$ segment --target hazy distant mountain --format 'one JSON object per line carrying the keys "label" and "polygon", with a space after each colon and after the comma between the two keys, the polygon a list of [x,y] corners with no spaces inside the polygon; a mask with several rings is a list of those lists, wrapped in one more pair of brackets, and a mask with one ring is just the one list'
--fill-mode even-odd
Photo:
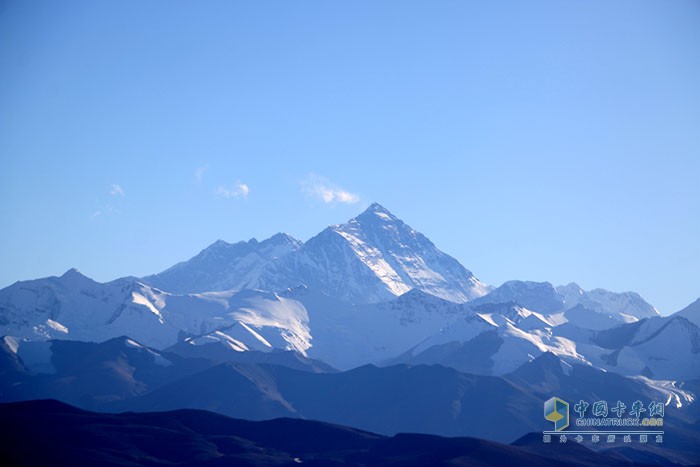
{"label": "hazy distant mountain", "polygon": [[700,298],[689,305],[675,314],[675,315],[684,317],[695,324],[695,325],[700,326]]}
{"label": "hazy distant mountain", "polygon": [[207,410],[231,416],[253,420],[262,420],[280,417],[299,417],[298,413],[294,406],[280,393],[275,376],[271,372],[280,367],[271,367],[234,363],[224,363],[158,388],[140,398],[129,400],[113,406],[118,411],[126,410],[145,411],[160,411],[184,408],[193,408]]}
{"label": "hazy distant mountain", "polygon": [[603,289],[596,289],[589,291],[585,291],[575,283],[571,283],[565,286],[560,286],[555,289],[564,299],[566,308],[571,308],[579,304],[589,309],[602,314],[607,314],[619,317],[622,321],[627,322],[635,321],[639,319],[660,316],[660,312],[635,292],[614,293]]}
{"label": "hazy distant mountain", "polygon": [[187,261],[179,263],[160,273],[143,278],[144,283],[172,293],[181,294],[259,288],[261,275],[270,264],[274,264],[287,255],[299,249],[303,243],[286,234],[279,233],[259,243],[256,239],[232,244],[219,240],[203,250],[199,254]]}
{"label": "hazy distant mountain", "polygon": [[[7,337],[0,341],[0,371],[7,386],[6,391],[0,391],[0,401],[19,400],[36,397],[45,398],[50,397],[91,409],[149,393],[163,386],[220,364],[223,355],[206,348],[194,354],[187,354],[183,349],[185,343],[162,352],[148,347],[128,337],[119,337],[100,343],[61,340],[12,342],[12,338]],[[231,351],[226,361],[253,365],[261,363],[285,366],[303,371],[314,372],[337,371],[322,363],[310,360],[294,352],[243,352]]]}
{"label": "hazy distant mountain", "polygon": [[[523,433],[538,428],[541,401],[497,377],[465,375],[455,370],[439,366],[397,366],[382,368],[366,366],[341,373],[316,373],[312,367],[297,365],[295,369],[277,365],[231,362],[220,364],[198,357],[184,357],[171,353],[159,353],[128,338],[118,338],[100,344],[64,341],[50,341],[51,353],[46,356],[52,364],[51,373],[30,374],[23,378],[18,393],[6,395],[5,401],[30,398],[54,398],[86,408],[113,411],[135,410],[146,411],[197,408],[249,419],[264,419],[285,416],[316,419],[340,423],[388,434],[409,431],[451,435],[474,435],[505,441],[514,439]],[[505,428],[488,422],[489,407],[506,401],[514,420]],[[480,417],[485,421],[474,425],[472,417]],[[477,399],[484,403],[475,406],[470,402]]]}
{"label": "hazy distant mountain", "polygon": [[[339,423],[388,435],[408,431],[447,435],[469,435],[510,442],[525,433],[542,429],[541,405],[553,393],[569,401],[624,398],[667,401],[666,427],[680,433],[693,432],[693,424],[700,420],[700,411],[694,401],[694,391],[663,382],[655,382],[639,378],[630,378],[582,365],[566,363],[548,352],[503,377],[465,374],[442,366],[399,366],[384,367],[366,366],[340,373],[315,373],[276,365],[231,363],[196,368],[203,363],[197,359],[174,359],[168,354],[172,364],[157,373],[148,358],[149,350],[128,354],[119,349],[139,350],[126,340],[115,340],[108,344],[83,344],[83,353],[94,352],[94,357],[77,358],[77,367],[69,363],[59,364],[54,375],[29,375],[25,386],[35,391],[32,397],[61,399],[83,407],[109,411],[154,411],[195,408],[256,420],[285,416]],[[68,343],[66,348],[58,349],[59,359],[64,360],[77,354],[67,349],[81,350],[77,343]]]}
{"label": "hazy distant mountain", "polygon": [[568,309],[561,315],[567,326],[572,325],[583,329],[596,330],[602,330],[611,329],[621,325],[627,322],[621,320],[619,315],[595,312],[581,304],[578,304]]}
{"label": "hazy distant mountain", "polygon": [[[159,411],[180,408],[195,408],[215,411],[230,416],[254,419],[288,416],[339,423],[384,434],[410,431],[446,435],[469,435],[504,441],[508,441],[540,426],[541,400],[530,397],[528,393],[497,377],[468,375],[440,366],[397,366],[382,368],[366,366],[345,372],[318,374],[276,366],[226,363],[203,371],[161,387],[143,396],[114,405],[113,410]],[[488,413],[498,404],[507,406],[511,421],[506,427],[489,421]],[[481,402],[477,405],[473,404],[474,399]]]}
{"label": "hazy distant mountain", "polygon": [[187,369],[156,351],[126,337],[119,337],[98,344],[94,343],[57,340],[39,343],[44,351],[39,359],[35,343],[19,343],[18,355],[28,357],[28,368],[33,375],[23,381],[23,386],[18,390],[25,395],[20,399],[26,399],[28,394],[34,397],[51,397],[86,408],[96,408],[108,402],[134,397],[148,392],[168,382],[182,377],[192,371],[199,371],[203,367]]}
{"label": "hazy distant mountain", "polygon": [[506,282],[486,295],[473,301],[472,305],[487,303],[500,303],[513,302],[528,309],[537,311],[544,314],[556,313],[565,309],[564,299],[549,282],[537,282],[513,280]]}
{"label": "hazy distant mountain", "polygon": [[[486,295],[471,301],[471,305],[486,303],[498,303],[513,302],[528,309],[536,311],[544,315],[549,316],[554,324],[566,322],[569,317],[583,327],[587,327],[587,319],[592,320],[592,326],[599,329],[603,326],[613,327],[623,323],[633,322],[643,318],[660,316],[659,311],[634,292],[617,293],[601,289],[586,291],[574,283],[564,286],[555,287],[548,282],[514,281],[506,282]],[[576,309],[579,313],[567,313],[563,316],[550,316],[566,312],[571,309]],[[594,312],[598,315],[588,313],[580,314],[586,311]]]}

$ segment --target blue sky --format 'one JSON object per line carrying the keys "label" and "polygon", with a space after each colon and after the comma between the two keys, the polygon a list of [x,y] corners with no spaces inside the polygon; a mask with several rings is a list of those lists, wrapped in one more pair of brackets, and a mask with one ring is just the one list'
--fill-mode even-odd
{"label": "blue sky", "polygon": [[18,280],[60,274],[73,265],[98,281],[156,272],[193,255],[218,238],[231,242],[285,231],[305,241],[327,225],[348,220],[376,200],[424,234],[487,282],[497,285],[508,279],[547,280],[556,284],[576,281],[585,288],[637,291],[667,314],[700,297],[700,3],[691,1],[336,2],[4,1],[0,6],[0,287]]}

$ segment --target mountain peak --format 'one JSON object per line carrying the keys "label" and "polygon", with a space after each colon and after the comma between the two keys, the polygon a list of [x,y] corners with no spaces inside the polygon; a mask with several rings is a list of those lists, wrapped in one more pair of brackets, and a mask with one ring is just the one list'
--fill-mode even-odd
{"label": "mountain peak", "polygon": [[61,279],[69,279],[76,280],[89,279],[88,277],[83,274],[76,268],[72,268],[68,270],[61,276]]}
{"label": "mountain peak", "polygon": [[81,273],[77,268],[71,268],[59,277],[59,282],[65,287],[78,287],[80,288],[89,286],[91,284],[95,284],[95,281]]}
{"label": "mountain peak", "polygon": [[462,303],[485,294],[490,288],[480,282],[456,260],[438,249],[429,239],[395,216],[379,203],[372,203],[364,212],[343,224],[332,225],[305,243],[299,254],[292,258],[294,267],[303,266],[302,275],[298,275],[296,280],[335,298],[352,303],[373,303],[390,300],[413,289],[417,289],[451,302]]}
{"label": "mountain peak", "polygon": [[395,216],[388,210],[378,203],[374,202],[363,212],[355,219],[379,218],[383,220],[395,221],[399,219]]}
{"label": "mountain peak", "polygon": [[300,245],[301,243],[299,240],[288,234],[283,232],[279,232],[264,241],[263,243],[283,244]]}
{"label": "mountain peak", "polygon": [[557,286],[556,289],[559,291],[567,291],[574,292],[581,295],[585,292],[584,291],[576,282],[570,282],[569,284]]}

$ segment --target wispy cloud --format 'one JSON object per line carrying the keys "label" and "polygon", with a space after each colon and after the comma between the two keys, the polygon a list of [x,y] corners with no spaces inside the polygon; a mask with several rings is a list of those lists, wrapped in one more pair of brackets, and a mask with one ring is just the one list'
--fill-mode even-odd
{"label": "wispy cloud", "polygon": [[90,215],[90,220],[95,221],[101,218],[106,218],[116,214],[116,215],[120,215],[120,211],[111,204],[105,204],[101,206],[98,206],[96,210]]}
{"label": "wispy cloud", "polygon": [[219,196],[226,199],[247,199],[250,192],[250,188],[246,183],[236,182],[233,186],[229,187],[221,185],[217,188],[216,193]]}
{"label": "wispy cloud", "polygon": [[118,184],[112,184],[111,187],[110,191],[110,195],[115,196],[125,196],[125,193],[122,187]]}
{"label": "wispy cloud", "polygon": [[205,174],[208,171],[209,167],[207,163],[206,165],[196,168],[194,175],[197,185],[201,185],[203,181]]}
{"label": "wispy cloud", "polygon": [[352,204],[357,203],[360,199],[359,195],[350,192],[340,187],[325,177],[317,174],[311,173],[301,183],[301,190],[307,197],[317,199],[327,204],[333,205],[338,204]]}

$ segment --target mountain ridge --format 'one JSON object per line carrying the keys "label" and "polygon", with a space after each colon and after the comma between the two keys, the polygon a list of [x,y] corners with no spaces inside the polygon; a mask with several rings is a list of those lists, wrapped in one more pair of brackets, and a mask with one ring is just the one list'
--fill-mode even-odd
{"label": "mountain ridge", "polygon": [[[415,288],[455,302],[463,302],[486,293],[491,288],[482,283],[456,260],[438,249],[430,240],[406,224],[378,203],[373,203],[366,210],[345,223],[332,225],[303,243],[286,234],[280,233],[262,242],[253,241],[230,244],[219,240],[189,260],[180,263],[160,273],[143,278],[144,282],[171,292],[190,293],[257,288],[278,291],[301,285],[314,287],[330,296],[354,303],[371,303],[388,300]],[[279,250],[276,256],[268,253],[262,245],[283,242],[289,248]]]}
{"label": "mountain ridge", "polygon": [[[125,334],[150,347],[163,349],[185,342],[182,352],[192,354],[202,351],[197,345],[215,342],[224,359],[228,352],[255,352],[292,351],[342,370],[369,363],[382,364],[393,361],[439,363],[460,368],[502,374],[548,350],[575,362],[585,361],[610,370],[628,373],[637,369],[648,375],[693,377],[694,365],[687,371],[678,363],[685,358],[695,363],[695,328],[677,326],[660,336],[674,343],[680,353],[668,355],[658,339],[638,347],[615,341],[611,350],[595,341],[595,333],[645,319],[644,330],[660,319],[657,310],[633,292],[614,293],[599,289],[585,291],[574,283],[557,287],[548,282],[510,280],[494,289],[482,283],[456,260],[438,249],[431,241],[376,202],[347,222],[330,226],[304,243],[282,232],[260,242],[255,239],[234,243],[218,240],[191,259],[148,278],[121,278],[101,285],[72,268],[61,276],[16,283],[0,291],[0,334],[29,340],[64,339],[102,341]],[[674,364],[672,371],[666,372],[653,359],[663,357]],[[461,366],[474,358],[485,364]]]}

